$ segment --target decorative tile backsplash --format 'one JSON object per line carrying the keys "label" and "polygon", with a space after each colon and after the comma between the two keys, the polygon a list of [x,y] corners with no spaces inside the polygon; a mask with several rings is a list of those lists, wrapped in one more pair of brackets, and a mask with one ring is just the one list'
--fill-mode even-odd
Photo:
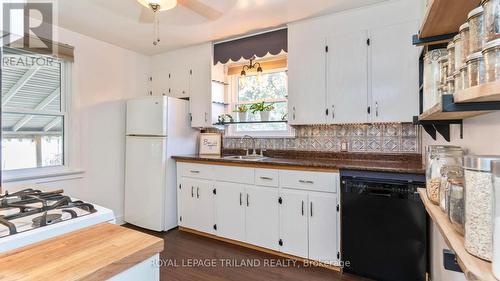
{"label": "decorative tile backsplash", "polygon": [[[349,152],[386,153],[420,153],[420,136],[418,127],[409,123],[388,123],[384,124],[342,125],[325,125],[303,126],[295,126],[296,138],[256,138],[256,147],[265,149],[282,150],[319,151],[338,152],[341,150],[341,144],[344,139],[349,143]],[[242,142],[237,138],[225,137],[223,144],[224,148],[231,149],[246,149],[251,148],[252,144],[251,140],[246,139]]]}

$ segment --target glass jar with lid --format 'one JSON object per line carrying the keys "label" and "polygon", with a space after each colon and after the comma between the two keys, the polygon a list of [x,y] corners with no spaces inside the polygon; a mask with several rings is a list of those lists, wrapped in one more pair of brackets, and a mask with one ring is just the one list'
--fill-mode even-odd
{"label": "glass jar with lid", "polygon": [[461,77],[460,72],[458,69],[453,75],[454,81],[454,88],[455,92],[457,92],[461,90],[463,90],[463,85]]}
{"label": "glass jar with lid", "polygon": [[486,42],[492,41],[500,38],[500,0],[483,0],[482,5],[484,9],[485,36]]}
{"label": "glass jar with lid", "polygon": [[455,71],[456,71],[455,64],[455,45],[452,40],[447,46],[448,56],[448,71],[447,76],[452,76]]}
{"label": "glass jar with lid", "polygon": [[486,72],[486,79],[485,79],[487,83],[491,82],[500,81],[500,39],[496,39],[485,44],[482,52],[484,59],[485,66]]}
{"label": "glass jar with lid", "polygon": [[425,54],[424,61],[424,79],[423,83],[424,91],[424,99],[423,97],[424,111],[429,109],[434,106],[439,99],[439,92],[438,92],[440,84],[440,70],[438,61],[447,55],[446,49],[435,49]]}
{"label": "glass jar with lid", "polygon": [[460,90],[463,90],[469,88],[468,73],[466,64],[460,68],[460,77],[461,81]]}
{"label": "glass jar with lid", "polygon": [[500,236],[500,161],[491,161],[491,168],[493,177],[494,195],[494,216],[493,220],[494,220],[493,250],[492,271],[496,278],[500,280],[500,239],[498,239]]}
{"label": "glass jar with lid", "polygon": [[443,56],[438,60],[439,70],[439,82],[440,86],[446,85],[446,82],[448,70],[448,56]]}
{"label": "glass jar with lid", "polygon": [[483,17],[484,10],[482,6],[479,6],[471,11],[468,15],[469,33],[469,50],[470,54],[482,51],[483,46],[485,41],[484,30],[484,23],[483,25],[484,15]]}
{"label": "glass jar with lid", "polygon": [[447,78],[447,82],[448,94],[454,94],[455,92],[455,81],[453,76],[451,76]]}
{"label": "glass jar with lid", "polygon": [[459,233],[463,235],[464,233],[465,211],[464,193],[465,185],[463,174],[448,178],[448,185],[447,204],[448,216],[451,223],[454,229]]}
{"label": "glass jar with lid", "polygon": [[460,34],[458,34],[453,38],[453,42],[455,46],[455,71],[458,71],[462,65],[463,63],[461,62],[462,54],[462,46]]}
{"label": "glass jar with lid", "polygon": [[439,206],[439,194],[444,174],[449,166],[461,166],[462,164],[463,151],[462,148],[441,146],[442,147],[438,147],[431,151],[428,167],[426,175],[426,185],[427,195],[430,201],[435,204]]}
{"label": "glass jar with lid", "polygon": [[473,87],[479,85],[484,84],[485,78],[485,67],[482,53],[481,52],[477,52],[472,54],[467,57],[467,65],[468,85],[469,87]]}
{"label": "glass jar with lid", "polygon": [[469,155],[464,158],[465,197],[465,249],[471,254],[487,261],[491,261],[492,257],[493,241],[493,186],[491,168],[491,161],[500,161],[500,156],[485,156]]}
{"label": "glass jar with lid", "polygon": [[470,32],[469,23],[465,23],[460,26],[459,31],[460,36],[461,40],[461,52],[460,67],[464,65],[466,62],[467,56],[470,54],[469,49],[469,36]]}

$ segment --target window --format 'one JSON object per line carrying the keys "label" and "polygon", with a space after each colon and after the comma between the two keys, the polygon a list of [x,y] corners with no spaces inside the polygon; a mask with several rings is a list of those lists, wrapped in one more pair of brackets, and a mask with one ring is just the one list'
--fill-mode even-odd
{"label": "window", "polygon": [[[281,70],[276,71],[241,76],[237,75],[233,76],[232,101],[231,108],[236,108],[241,105],[245,105],[249,108],[252,104],[263,102],[267,105],[271,105],[275,108],[270,112],[269,120],[274,121],[278,121],[287,120],[287,107],[288,83],[286,70]],[[247,134],[259,137],[274,137],[293,136],[292,129],[284,122],[278,123],[258,123],[238,124],[229,126],[228,131],[228,136],[234,136],[239,137]],[[260,117],[258,112],[254,114],[249,110],[247,121],[259,121]],[[234,112],[234,118],[237,118]]]}
{"label": "window", "polygon": [[6,171],[47,167],[61,166],[65,165],[65,129],[64,125],[67,118],[65,102],[66,99],[69,63],[55,58],[26,52],[15,49],[3,48],[2,57],[2,162],[2,170]]}

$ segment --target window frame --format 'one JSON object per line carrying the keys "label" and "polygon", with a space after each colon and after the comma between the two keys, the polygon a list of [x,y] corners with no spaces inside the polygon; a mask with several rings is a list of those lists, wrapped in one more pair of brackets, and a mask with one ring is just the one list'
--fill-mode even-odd
{"label": "window frame", "polygon": [[[258,138],[293,138],[296,136],[294,128],[287,123],[283,123],[286,124],[287,130],[276,130],[254,131],[237,131],[237,124],[231,124],[226,127],[225,133],[225,137],[230,138],[240,138],[246,135]],[[229,110],[234,109],[237,105],[244,104],[251,104],[262,101],[271,103],[274,102],[286,102],[288,109],[288,86],[287,89],[287,94],[285,99],[270,99],[256,100],[252,102],[239,102],[238,98],[239,92],[239,78],[242,76],[237,74],[229,76],[230,83],[229,104]],[[287,68],[277,68],[269,70],[265,70],[261,73],[268,74],[281,72],[285,72],[288,77]],[[250,76],[257,75],[252,73]]]}
{"label": "window frame", "polygon": [[[6,170],[2,170],[2,178],[4,182],[11,182],[20,179],[42,178],[51,175],[62,175],[75,172],[70,169],[70,149],[69,144],[71,117],[70,113],[71,109],[72,91],[73,87],[72,80],[72,71],[73,63],[63,59],[59,59],[61,66],[60,81],[61,85],[60,108],[60,112],[52,111],[42,112],[44,111],[36,110],[8,107],[2,108],[1,114],[8,113],[41,115],[58,116],[62,118],[63,155],[62,160],[63,161],[62,165],[41,167]],[[14,52],[24,53],[22,50],[11,49]],[[5,52],[2,46],[2,58]]]}

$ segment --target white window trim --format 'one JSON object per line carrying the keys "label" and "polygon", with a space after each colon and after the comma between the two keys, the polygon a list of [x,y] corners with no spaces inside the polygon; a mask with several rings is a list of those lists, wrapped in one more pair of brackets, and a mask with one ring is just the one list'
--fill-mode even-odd
{"label": "white window trim", "polygon": [[[2,171],[2,181],[6,183],[30,180],[57,177],[78,174],[83,174],[84,170],[76,169],[70,167],[69,139],[70,135],[71,114],[70,113],[72,109],[72,63],[67,61],[61,60],[61,78],[62,76],[61,85],[61,98],[61,111],[59,112],[48,111],[42,113],[63,117],[63,165],[55,166],[31,168],[8,170]],[[36,113],[40,114],[40,112],[35,112],[28,110],[16,110],[16,113]],[[6,110],[1,112],[9,112],[9,107]]]}
{"label": "white window trim", "polygon": [[[225,133],[225,138],[240,138],[246,135],[258,138],[295,138],[296,134],[295,129],[291,126],[287,124],[287,130],[251,131],[236,131],[236,125],[230,125],[226,126]],[[233,75],[229,77],[231,84],[230,82],[229,98],[230,102],[229,107],[230,110],[241,104],[251,104],[254,102],[238,102],[238,93],[239,83],[238,79],[241,75]],[[263,100],[255,101],[258,102],[264,101],[267,102],[280,102],[289,101],[286,99],[267,99]],[[282,72],[287,70],[282,68],[262,72],[265,73],[269,73]]]}

